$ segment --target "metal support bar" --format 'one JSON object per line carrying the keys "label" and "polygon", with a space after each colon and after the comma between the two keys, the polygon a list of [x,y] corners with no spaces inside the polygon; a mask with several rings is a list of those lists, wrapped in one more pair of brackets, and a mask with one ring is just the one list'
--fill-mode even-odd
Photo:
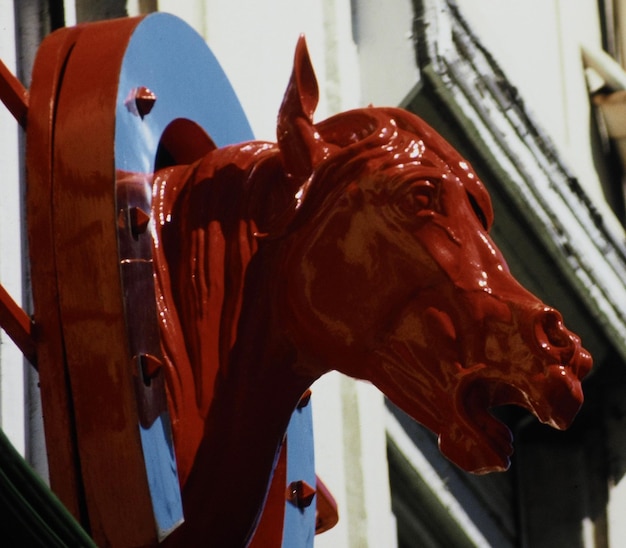
{"label": "metal support bar", "polygon": [[28,108],[28,92],[21,83],[4,64],[0,59],[0,99],[23,129],[26,127]]}
{"label": "metal support bar", "polygon": [[32,322],[30,318],[26,313],[12,298],[2,285],[0,285],[0,327],[5,331],[18,347],[30,363],[36,366],[36,349],[32,333]]}
{"label": "metal support bar", "polygon": [[[27,359],[34,365],[36,364],[36,352],[32,334],[32,323],[30,318],[24,311],[12,298],[2,285],[0,285],[0,325],[19,348]],[[0,59],[0,99],[22,128],[26,127],[28,108],[28,92],[21,83],[12,73]]]}

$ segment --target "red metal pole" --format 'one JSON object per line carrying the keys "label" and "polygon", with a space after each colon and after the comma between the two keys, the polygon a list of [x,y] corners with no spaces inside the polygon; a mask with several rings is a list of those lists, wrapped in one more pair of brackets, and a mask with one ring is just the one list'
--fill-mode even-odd
{"label": "red metal pole", "polygon": [[[32,323],[30,318],[25,312],[12,298],[2,285],[0,285],[0,325],[20,349],[26,358],[35,366],[36,360],[35,346],[32,335]],[[0,99],[21,126],[25,129],[28,110],[28,92],[21,83],[12,73],[0,59]]]}
{"label": "red metal pole", "polygon": [[0,285],[0,326],[8,334],[31,364],[36,365],[36,349],[32,334],[32,323],[30,318],[26,313],[12,298],[2,285]]}
{"label": "red metal pole", "polygon": [[18,122],[22,128],[26,127],[28,107],[28,92],[21,83],[12,73],[0,59],[0,99]]}

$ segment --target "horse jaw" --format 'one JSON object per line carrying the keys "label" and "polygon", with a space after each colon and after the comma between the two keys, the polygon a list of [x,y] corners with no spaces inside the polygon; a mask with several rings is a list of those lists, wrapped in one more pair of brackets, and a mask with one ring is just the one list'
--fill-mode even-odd
{"label": "horse jaw", "polygon": [[[476,374],[469,374],[459,385],[454,394],[454,410],[439,432],[439,447],[443,454],[462,468],[473,473],[480,474],[508,469],[513,451],[513,437],[508,427],[493,415],[492,409],[504,405],[515,405],[528,411],[541,422],[559,430],[565,430],[571,425],[583,402],[581,382],[571,368],[556,364],[545,367],[542,372],[523,381],[514,382],[487,368],[476,367]],[[580,359],[585,360],[585,356],[582,352]]]}
{"label": "horse jaw", "polygon": [[423,378],[394,375],[392,382],[382,382],[377,385],[399,408],[438,436],[439,450],[451,461],[465,471],[480,474],[508,470],[513,452],[513,437],[509,427],[493,415],[493,409],[502,405],[514,405],[525,409],[531,413],[541,422],[561,430],[568,428],[574,419],[582,403],[582,392],[579,379],[570,373],[562,374],[563,370],[560,366],[551,366],[542,378],[536,377],[534,387],[517,387],[501,379],[481,377],[480,372],[485,368],[477,366],[475,375],[469,372],[467,380],[443,390],[432,386],[425,390]]}
{"label": "horse jaw", "polygon": [[[485,342],[484,325],[455,321],[448,314],[425,303],[414,301],[403,310],[381,338],[367,365],[368,376],[388,398],[406,413],[438,436],[440,451],[463,470],[479,474],[508,469],[513,451],[512,435],[508,427],[492,414],[493,408],[505,405],[513,405],[526,409],[544,423],[558,429],[565,429],[570,425],[582,404],[581,380],[590,368],[591,358],[579,344],[568,359],[561,363],[557,356],[538,351],[533,355],[522,339],[515,339],[495,354],[493,341]],[[503,332],[511,325],[507,321],[501,328]],[[496,326],[492,323],[490,333],[496,333]],[[490,352],[484,348],[490,344]]]}

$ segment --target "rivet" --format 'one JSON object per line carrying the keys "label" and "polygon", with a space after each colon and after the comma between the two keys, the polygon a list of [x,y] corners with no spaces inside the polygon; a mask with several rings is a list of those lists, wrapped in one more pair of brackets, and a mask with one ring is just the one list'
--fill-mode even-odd
{"label": "rivet", "polygon": [[135,115],[140,116],[142,119],[150,113],[157,99],[156,94],[146,87],[141,85],[140,87],[134,88],[130,91],[124,103],[128,111]]}
{"label": "rivet", "polygon": [[130,207],[129,214],[132,234],[136,237],[140,234],[145,232],[149,223],[151,219],[150,215],[140,208],[138,207]]}
{"label": "rivet", "polygon": [[286,495],[287,500],[301,510],[310,506],[316,493],[316,490],[304,480],[299,480],[297,481],[291,482],[287,488]]}
{"label": "rivet", "polygon": [[307,406],[310,402],[312,391],[308,388],[301,397],[297,405],[297,409],[301,409]]}
{"label": "rivet", "polygon": [[138,354],[133,359],[138,365],[141,373],[143,382],[146,387],[150,386],[151,382],[160,372],[163,365],[159,359],[150,354]]}

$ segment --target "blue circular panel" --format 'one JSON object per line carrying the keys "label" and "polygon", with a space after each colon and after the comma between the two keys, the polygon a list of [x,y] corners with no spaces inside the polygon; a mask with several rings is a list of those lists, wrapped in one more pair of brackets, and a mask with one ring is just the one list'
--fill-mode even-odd
{"label": "blue circular panel", "polygon": [[[117,171],[149,175],[154,171],[158,148],[165,131],[173,121],[188,120],[205,131],[217,147],[252,140],[253,134],[238,99],[218,62],[201,37],[183,21],[170,15],[157,13],[143,19],[133,33],[123,60],[117,98],[115,144],[115,167]],[[182,520],[182,510],[168,416],[165,412],[149,425],[139,425],[155,517],[162,538]],[[314,486],[313,440],[310,410],[294,412],[288,435],[288,481],[303,479]],[[283,546],[312,546],[315,524],[315,504],[306,509],[286,507]],[[147,88],[157,97],[150,111],[142,116],[133,106],[133,92],[140,88]],[[150,192],[147,187],[145,199],[149,205]]]}
{"label": "blue circular panel", "polygon": [[[183,21],[170,15],[158,13],[144,18],[136,27],[128,44],[120,72],[116,108],[115,147],[115,168],[120,178],[129,173],[146,175],[143,196],[138,198],[143,210],[149,211],[151,196],[150,182],[160,141],[165,130],[175,120],[188,120],[205,131],[217,146],[252,140],[252,132],[234,91],[217,61],[200,36]],[[168,412],[164,411],[139,425],[145,464],[159,538],[163,538],[183,521],[182,506]],[[131,261],[125,255],[121,270],[125,285],[127,322],[133,332],[150,339],[148,333],[155,330],[156,312],[149,314],[150,304],[145,298],[145,291],[138,291],[152,281],[152,266],[144,261]],[[146,87],[157,97],[150,111],[138,112],[134,99],[135,91]],[[131,354],[139,355],[146,351],[141,341],[131,332]],[[149,244],[142,258],[148,258],[151,253]],[[118,202],[118,210],[127,208],[128,204]],[[120,240],[120,250],[129,247]]]}
{"label": "blue circular panel", "polygon": [[[171,15],[156,13],[145,18],[137,27],[129,43],[123,62],[118,91],[115,144],[115,169],[151,174],[160,138],[168,124],[178,118],[189,119],[204,129],[218,147],[253,139],[251,128],[230,83],[216,59],[201,37],[189,26],[181,20]],[[145,86],[157,96],[151,112],[144,117],[131,113],[125,104],[132,90]]]}

